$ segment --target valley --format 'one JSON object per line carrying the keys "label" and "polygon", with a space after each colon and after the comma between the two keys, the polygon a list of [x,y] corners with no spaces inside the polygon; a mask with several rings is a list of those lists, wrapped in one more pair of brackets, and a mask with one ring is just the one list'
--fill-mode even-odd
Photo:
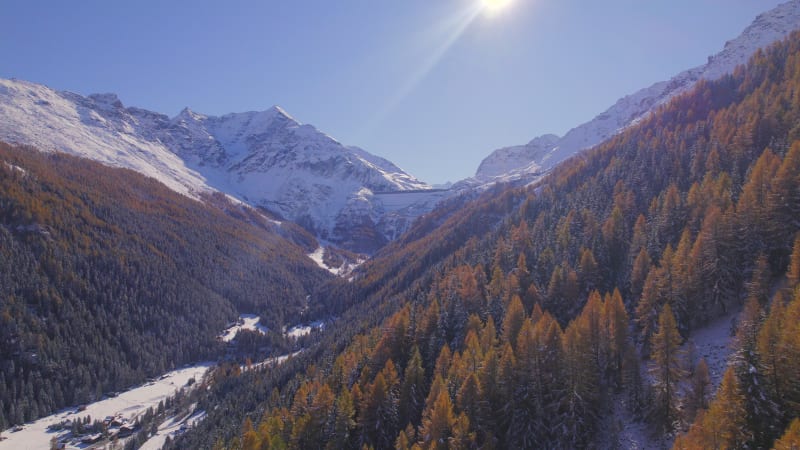
{"label": "valley", "polygon": [[[109,445],[124,447],[133,435],[143,433],[146,439],[139,448],[161,449],[168,437],[173,439],[200,423],[206,415],[205,411],[197,409],[195,404],[175,406],[176,415],[164,414],[165,404],[177,404],[176,395],[182,398],[189,397],[197,388],[206,388],[219,364],[212,362],[201,362],[170,371],[150,379],[143,384],[116,392],[105,394],[101,400],[64,409],[46,417],[5,430],[0,437],[0,449],[16,450],[46,448],[54,441],[63,443],[65,448],[105,448]],[[246,313],[234,324],[220,333],[220,339],[235,348],[235,337],[242,330],[265,333],[265,329],[258,324],[260,317]],[[298,355],[301,349],[292,353],[242,365],[241,371],[258,371],[268,367],[280,364],[290,357]],[[312,329],[322,329],[323,322],[315,322],[308,325],[295,325],[288,329],[285,336],[295,339],[309,334]],[[77,423],[85,424],[86,430],[78,434]]]}
{"label": "valley", "polygon": [[[475,1],[449,22],[446,43],[389,105],[358,112],[355,105],[388,89],[368,84],[345,62],[382,44],[380,33],[370,32],[375,42],[340,47],[326,59],[305,56],[354,32],[353,26],[312,42],[288,41],[269,69],[291,73],[272,85],[248,89],[247,102],[216,103],[228,93],[207,91],[195,101],[208,115],[183,106],[176,115],[124,104],[114,93],[84,95],[17,78],[0,78],[0,449],[57,448],[148,450],[380,449],[421,450],[528,448],[796,448],[800,440],[800,0],[789,0],[752,18],[744,30],[701,64],[624,96],[597,116],[560,134],[544,134],[524,144],[498,148],[483,159],[473,176],[435,188],[381,156],[342,142],[277,106],[250,111],[244,105],[263,103],[262,89],[282,103],[298,97],[296,78],[309,81],[311,119],[358,136],[382,135],[388,147],[435,138],[443,130],[453,134],[453,142],[435,141],[466,158],[465,141],[478,141],[505,126],[494,118],[517,110],[495,107],[494,99],[520,75],[500,63],[515,52],[473,52],[494,33],[530,31],[521,1]],[[565,114],[589,99],[569,98],[565,108],[544,101],[550,93],[529,78],[513,92],[514,101],[545,106],[549,114]],[[347,80],[349,98],[338,105],[317,91],[320,76]],[[500,84],[467,84],[477,74],[506,73]],[[444,76],[434,69],[466,60],[479,65]],[[447,174],[451,161],[431,153],[423,161]],[[459,128],[449,119],[466,112],[481,120]],[[322,26],[311,8],[306,32],[311,36]],[[379,61],[367,58],[370,77],[384,77]],[[399,124],[424,117],[427,129],[409,130]],[[431,108],[403,109],[420,96],[431,102]],[[599,71],[558,81],[591,83]],[[387,5],[368,6],[377,27]],[[280,18],[297,7],[287,3],[269,12]],[[398,20],[417,5],[395,5]],[[434,95],[423,85],[447,78]],[[543,18],[564,5],[540,6]],[[515,58],[538,47],[528,40]],[[659,45],[677,45],[666,30]],[[243,112],[219,114],[221,103]],[[638,10],[625,13],[654,26]],[[570,67],[587,67],[570,52]],[[386,121],[396,121],[396,135],[385,131]],[[243,78],[245,63],[227,74]],[[680,6],[644,6],[672,11]]]}
{"label": "valley", "polygon": [[[68,442],[71,447],[84,448],[95,448],[81,441],[97,435],[94,433],[87,433],[81,436],[74,435],[71,431],[73,422],[78,421],[103,421],[109,418],[119,418],[120,425],[107,427],[108,436],[118,436],[121,424],[132,426],[147,410],[156,411],[161,404],[170,397],[174,396],[176,391],[182,389],[187,392],[201,385],[204,377],[213,365],[212,363],[202,363],[165,373],[142,385],[120,392],[96,402],[66,409],[54,414],[20,426],[20,431],[8,430],[3,433],[4,440],[0,441],[0,449],[16,450],[48,448],[52,439]],[[63,424],[64,430],[52,432],[50,427]],[[108,439],[104,439],[97,446],[102,446],[108,443]],[[124,445],[125,439],[119,437],[119,445]],[[140,427],[136,427],[131,430],[135,433],[140,432]]]}

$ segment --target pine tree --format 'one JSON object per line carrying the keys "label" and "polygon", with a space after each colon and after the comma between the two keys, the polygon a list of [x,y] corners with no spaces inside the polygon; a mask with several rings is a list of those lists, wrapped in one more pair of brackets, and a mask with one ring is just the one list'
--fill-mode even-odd
{"label": "pine tree", "polygon": [[590,352],[593,372],[597,374],[602,374],[606,366],[606,355],[604,350],[607,348],[605,336],[604,305],[599,291],[594,291],[589,294],[588,299],[577,321],[581,323],[582,333],[586,335],[590,348]]}
{"label": "pine tree", "polygon": [[509,305],[505,316],[503,320],[503,338],[514,346],[516,346],[517,338],[526,316],[521,300],[518,296],[514,296]]}
{"label": "pine tree", "polygon": [[711,386],[711,383],[708,366],[704,358],[701,358],[697,364],[692,375],[689,395],[686,403],[687,415],[687,421],[690,423],[694,421],[698,412],[708,408],[708,397]]}
{"label": "pine tree", "polygon": [[671,245],[667,245],[661,258],[661,267],[655,268],[649,271],[645,281],[641,297],[635,311],[635,320],[640,332],[642,343],[642,349],[645,354],[650,353],[651,338],[657,327],[661,307],[670,299],[675,297],[672,264],[674,257],[674,251]]}
{"label": "pine tree", "polygon": [[642,247],[634,260],[630,277],[630,293],[632,298],[637,299],[642,295],[645,282],[652,266],[652,261],[645,247]]}
{"label": "pine tree", "polygon": [[[582,438],[587,435],[589,430],[598,416],[595,407],[600,395],[600,372],[597,366],[592,343],[588,314],[583,314],[578,318],[570,323],[563,335],[564,361],[566,387],[562,404],[560,421],[562,430],[559,441],[563,445],[575,448],[582,447],[586,445]],[[588,303],[584,313],[591,307]]]}
{"label": "pine tree", "polygon": [[772,399],[780,405],[783,401],[783,394],[786,390],[786,384],[789,380],[783,379],[786,374],[785,361],[781,352],[780,343],[786,306],[784,304],[782,293],[778,293],[771,304],[770,311],[759,330],[756,342],[761,369],[766,379],[767,388]]}
{"label": "pine tree", "polygon": [[397,450],[411,450],[413,444],[415,440],[414,436],[414,428],[409,424],[406,428],[400,432],[395,442],[394,448]]}
{"label": "pine tree", "polygon": [[587,294],[593,290],[602,288],[601,284],[602,280],[602,275],[598,264],[592,251],[588,248],[582,250],[578,267],[578,274],[583,293]]}
{"label": "pine tree", "polygon": [[359,410],[359,424],[362,431],[362,442],[380,448],[388,448],[393,445],[399,430],[398,411],[397,375],[393,365],[389,359],[386,367],[377,375],[366,392]]}
{"label": "pine tree", "polygon": [[356,424],[355,419],[355,406],[352,394],[349,390],[343,389],[336,400],[333,427],[333,434],[326,447],[330,450],[348,447],[351,443],[352,434]]}
{"label": "pine tree", "polygon": [[460,413],[452,425],[452,435],[448,440],[448,448],[454,450],[465,450],[477,448],[476,433],[471,430],[469,417],[464,413]]}
{"label": "pine tree", "polygon": [[672,430],[675,420],[679,417],[678,410],[678,395],[677,384],[684,375],[684,370],[682,366],[682,353],[680,346],[682,339],[678,331],[670,305],[666,304],[659,316],[658,330],[652,337],[651,365],[650,372],[653,378],[656,397],[652,412],[657,423],[664,429]]}
{"label": "pine tree", "polygon": [[640,368],[640,358],[638,353],[633,345],[629,345],[625,351],[623,361],[623,383],[627,391],[627,404],[629,411],[637,417],[641,416],[645,401],[644,385],[642,374]]}
{"label": "pine tree", "polygon": [[757,259],[753,274],[750,281],[746,285],[748,297],[756,299],[763,308],[769,301],[772,284],[772,279],[767,258],[763,253]]}
{"label": "pine tree", "polygon": [[501,376],[500,369],[500,363],[497,350],[492,348],[485,354],[484,363],[478,375],[479,384],[482,389],[482,397],[485,402],[486,415],[483,422],[479,424],[477,424],[490,431],[486,437],[488,439],[493,439],[494,435],[500,434],[501,422],[502,415],[507,397],[503,396],[506,391],[504,383],[507,381]]}
{"label": "pine tree", "polygon": [[749,254],[756,254],[767,250],[767,243],[770,218],[767,208],[771,185],[780,164],[780,158],[769,149],[766,149],[752,167],[748,181],[743,188],[736,207],[738,215],[739,228],[742,238],[742,244],[748,247],[744,250]]}
{"label": "pine tree", "polygon": [[782,393],[784,400],[783,404],[788,418],[800,416],[800,381],[797,376],[800,372],[800,290],[796,290],[793,300],[786,307],[781,334],[778,344],[778,349],[782,364],[782,374],[780,378],[788,381],[785,389]]}
{"label": "pine tree", "polygon": [[253,424],[249,417],[245,421],[243,427],[242,433],[243,437],[242,444],[242,450],[258,450],[261,446],[261,440],[259,436],[253,428]]}
{"label": "pine tree", "polygon": [[528,448],[534,445],[555,445],[558,419],[557,415],[560,400],[564,397],[564,362],[561,339],[563,334],[558,324],[550,314],[545,313],[539,322],[534,325],[530,319],[526,320],[518,337],[516,366],[514,367],[512,388],[509,405],[510,411],[510,425],[506,433],[506,446]]}
{"label": "pine tree", "polygon": [[785,433],[774,445],[775,450],[796,450],[800,449],[800,418],[795,418],[792,422],[788,428],[787,428]]}
{"label": "pine tree", "polygon": [[[432,386],[437,387],[434,398],[429,397],[430,402],[426,407],[423,416],[420,432],[420,442],[423,449],[429,449],[444,450],[448,448],[448,441],[452,435],[452,431],[456,419],[453,410],[453,406],[444,381],[441,377],[437,376]],[[434,388],[430,392],[434,394]]]}
{"label": "pine tree", "polygon": [[800,228],[800,191],[797,187],[800,183],[800,142],[794,142],[790,148],[783,160],[772,183],[772,189],[768,204],[771,217],[770,226],[771,226],[770,241],[778,255],[786,257],[792,251],[787,244],[791,243],[792,239]]}
{"label": "pine tree", "polygon": [[624,354],[628,343],[628,336],[629,318],[623,302],[621,294],[618,289],[615,289],[610,297],[606,300],[604,308],[604,315],[605,333],[609,351],[608,357],[609,367],[612,377],[613,382],[620,386],[622,382],[622,374]]}
{"label": "pine tree", "polygon": [[484,355],[497,345],[497,330],[493,319],[490,315],[487,319],[486,323],[480,332],[480,345]]}
{"label": "pine tree", "polygon": [[792,252],[790,258],[790,264],[787,273],[787,277],[790,289],[793,289],[800,285],[800,233],[798,233],[795,238]]}
{"label": "pine tree", "polygon": [[693,426],[689,433],[692,441],[699,443],[703,448],[724,449],[743,448],[748,438],[745,432],[746,428],[746,412],[744,406],[744,398],[739,388],[738,381],[733,370],[729,368],[725,373],[715,399],[712,403],[707,413],[703,415],[702,420],[698,427]]}
{"label": "pine tree", "polygon": [[756,447],[762,447],[768,444],[774,437],[776,423],[780,421],[777,406],[770,397],[766,375],[762,369],[761,355],[758,351],[757,342],[763,316],[758,294],[752,294],[748,299],[743,310],[740,314],[735,339],[735,350],[732,363],[739,385],[745,399],[746,420],[750,428],[751,446]]}
{"label": "pine tree", "polygon": [[419,424],[422,411],[424,407],[426,387],[426,381],[424,368],[422,366],[422,358],[418,347],[415,345],[411,351],[411,357],[406,367],[401,385],[399,411],[399,423],[408,423]]}

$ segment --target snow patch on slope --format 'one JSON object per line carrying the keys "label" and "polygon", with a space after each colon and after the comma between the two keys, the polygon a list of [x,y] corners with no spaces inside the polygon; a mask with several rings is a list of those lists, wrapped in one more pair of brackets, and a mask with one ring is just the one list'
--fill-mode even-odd
{"label": "snow patch on slope", "polygon": [[320,246],[313,252],[306,255],[321,268],[326,270],[335,275],[341,277],[346,277],[352,273],[352,271],[365,262],[367,260],[360,258],[353,261],[342,261],[338,267],[329,266],[325,261],[325,257],[326,247]]}
{"label": "snow patch on slope", "polygon": [[292,327],[285,332],[285,334],[287,337],[296,339],[300,337],[308,335],[314,330],[321,330],[324,326],[324,321],[316,321],[309,324],[303,325],[297,325]]}
{"label": "snow patch on slope", "polygon": [[107,94],[84,97],[67,92],[59,93],[44,86],[23,81],[0,79],[0,138],[15,143],[31,145],[45,151],[61,151],[92,159],[111,166],[128,168],[157,179],[175,191],[190,196],[210,190],[200,174],[190,169],[172,152],[160,142],[146,139],[136,130],[139,124],[134,118],[126,114],[116,96]]}
{"label": "snow patch on slope", "polygon": [[157,433],[142,444],[139,450],[160,450],[166,442],[167,437],[174,439],[203,420],[207,415],[205,411],[199,410],[187,415],[170,417],[159,426]]}
{"label": "snow patch on slope", "polygon": [[701,358],[705,358],[708,368],[712,387],[711,391],[715,392],[721,381],[727,366],[733,350],[733,337],[734,325],[740,311],[738,309],[722,317],[715,319],[705,326],[694,331],[686,341],[683,346],[684,351],[689,351],[694,357],[693,364],[697,364]]}
{"label": "snow patch on slope", "polygon": [[261,333],[262,334],[267,334],[268,328],[260,324],[260,317],[253,314],[244,314],[239,317],[237,322],[229,327],[220,334],[219,339],[225,342],[230,342],[234,340],[238,332],[242,330],[247,330]]}
{"label": "snow patch on slope", "polygon": [[8,168],[12,170],[20,173],[24,175],[27,175],[27,170],[19,166],[3,161],[3,164]]}

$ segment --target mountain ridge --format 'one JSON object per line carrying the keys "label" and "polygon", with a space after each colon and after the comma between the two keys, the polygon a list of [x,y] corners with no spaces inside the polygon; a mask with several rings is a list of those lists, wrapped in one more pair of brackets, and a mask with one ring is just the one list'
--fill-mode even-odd
{"label": "mountain ridge", "polygon": [[[35,83],[18,80],[0,80],[0,116],[5,117],[0,127],[0,140],[35,146],[46,151],[62,151],[93,159],[112,166],[129,168],[157,179],[179,193],[196,198],[206,192],[220,191],[251,205],[263,207],[312,231],[321,239],[361,252],[372,253],[399,232],[393,228],[412,219],[404,217],[405,203],[388,207],[373,196],[371,192],[417,191],[431,188],[388,161],[356,147],[348,147],[309,124],[302,124],[277,105],[266,110],[210,116],[185,108],[174,117],[136,107],[125,107],[115,93],[83,95],[67,92],[60,92]],[[383,220],[387,214],[400,215],[405,220]],[[360,235],[350,235],[348,230],[359,228]]]}
{"label": "mountain ridge", "polygon": [[[621,98],[612,106],[591,120],[573,128],[546,149],[539,147],[541,140],[546,140],[555,135],[544,135],[533,139],[527,144],[502,148],[494,151],[481,162],[474,177],[461,182],[471,185],[500,181],[512,181],[534,177],[550,169],[559,163],[583,150],[599,144],[641,120],[676,96],[689,90],[700,80],[713,80],[730,73],[738,66],[745,64],[752,54],[770,44],[786,37],[793,31],[800,28],[800,0],[791,0],[757,16],[751,24],[737,37],[727,42],[721,51],[709,57],[705,64],[686,70],[666,81],[658,82]],[[509,158],[509,153],[517,156]]]}

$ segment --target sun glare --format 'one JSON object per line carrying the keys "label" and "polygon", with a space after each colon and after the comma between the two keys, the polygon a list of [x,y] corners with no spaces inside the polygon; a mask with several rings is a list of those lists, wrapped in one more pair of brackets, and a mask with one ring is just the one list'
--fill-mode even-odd
{"label": "sun glare", "polygon": [[491,12],[496,12],[506,8],[511,4],[513,0],[481,0],[483,6],[486,11]]}

